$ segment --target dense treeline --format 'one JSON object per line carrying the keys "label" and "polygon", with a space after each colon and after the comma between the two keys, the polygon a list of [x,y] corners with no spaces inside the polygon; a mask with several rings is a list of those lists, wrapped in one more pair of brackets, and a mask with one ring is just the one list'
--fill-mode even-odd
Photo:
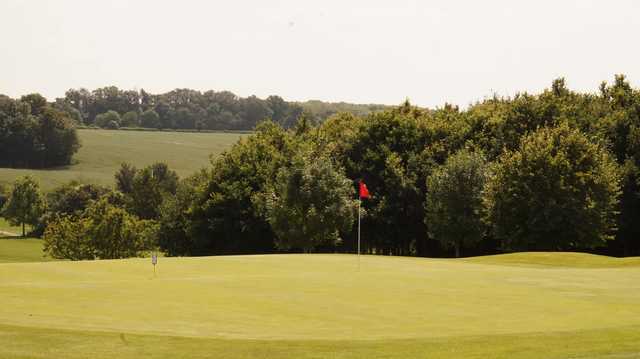
{"label": "dense treeline", "polygon": [[96,126],[106,128],[131,127],[157,128],[162,129],[252,130],[259,122],[267,118],[285,128],[292,127],[303,112],[315,122],[319,122],[338,112],[349,112],[359,115],[366,115],[371,112],[385,109],[383,105],[360,105],[344,103],[330,103],[319,101],[311,101],[298,103],[285,101],[280,96],[272,96],[262,99],[252,96],[241,98],[228,91],[208,91],[202,92],[189,89],[178,89],[162,94],[151,94],[143,90],[122,90],[114,86],[110,86],[91,91],[84,89],[71,89],[66,92],[65,97],[56,100],[56,106],[73,114],[79,124]]}
{"label": "dense treeline", "polygon": [[[506,251],[549,250],[592,251],[614,255],[640,255],[640,222],[636,221],[640,206],[640,91],[633,89],[623,76],[616,76],[614,84],[603,83],[598,93],[586,94],[570,91],[561,78],[540,94],[519,94],[511,98],[493,97],[462,110],[449,104],[434,110],[423,110],[408,104],[363,116],[340,112],[319,125],[303,114],[290,129],[272,121],[260,122],[255,132],[212,161],[211,166],[181,181],[166,165],[156,164],[140,170],[124,163],[116,175],[116,188],[71,196],[90,199],[68,210],[49,205],[42,218],[51,218],[44,235],[48,248],[66,248],[67,238],[106,237],[107,233],[92,229],[107,210],[132,230],[98,243],[132,243],[130,253],[119,247],[119,257],[159,246],[167,255],[200,255],[294,251],[354,252],[357,214],[356,183],[364,180],[373,196],[362,201],[363,252],[380,254],[430,256],[476,255]],[[74,192],[62,188],[49,195],[54,203],[79,203],[60,200]],[[92,252],[94,257],[114,256],[101,244]],[[9,209],[13,195],[9,195],[5,207]]]}
{"label": "dense treeline", "polygon": [[[347,229],[331,215],[346,217],[342,210],[355,195],[356,182],[364,179],[374,196],[362,203],[364,213],[362,227],[364,250],[369,253],[430,256],[491,253],[516,250],[589,250],[618,255],[640,254],[639,223],[633,219],[639,208],[638,178],[640,131],[640,93],[632,88],[623,76],[617,76],[613,84],[603,84],[598,94],[581,94],[569,90],[562,79],[554,81],[551,88],[538,95],[519,94],[512,98],[493,98],[474,105],[465,111],[450,105],[431,111],[416,108],[407,103],[397,108],[364,116],[341,113],[316,127],[303,118],[289,131],[272,122],[263,123],[255,133],[213,162],[212,168],[180,184],[179,195],[167,202],[159,218],[161,245],[172,255],[197,255],[231,253],[257,253],[278,250],[309,250],[354,251],[355,221]],[[341,186],[335,184],[332,204],[313,199],[314,192],[330,198],[323,183],[314,184],[301,162],[319,166],[328,159],[332,167],[353,185],[347,199]],[[320,235],[323,240],[314,241],[318,220],[327,225],[336,236]],[[309,242],[293,246],[302,236]]]}
{"label": "dense treeline", "polygon": [[0,167],[41,168],[66,165],[70,164],[73,154],[78,150],[80,145],[73,121],[69,116],[67,112],[59,110],[48,104],[45,98],[37,94],[30,94],[15,100],[0,94]]}

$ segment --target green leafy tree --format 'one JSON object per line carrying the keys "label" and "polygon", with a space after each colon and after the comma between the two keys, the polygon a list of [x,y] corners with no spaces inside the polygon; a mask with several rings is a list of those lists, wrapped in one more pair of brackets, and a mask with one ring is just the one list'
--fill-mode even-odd
{"label": "green leafy tree", "polygon": [[8,219],[12,225],[22,225],[22,237],[26,236],[25,224],[36,225],[45,209],[45,202],[44,197],[40,190],[39,184],[30,176],[26,176],[15,181],[2,211],[3,216]]}
{"label": "green leafy tree", "polygon": [[267,218],[276,236],[276,246],[282,250],[301,249],[308,253],[321,246],[334,246],[341,242],[341,233],[348,233],[354,222],[356,206],[352,181],[346,178],[342,170],[335,167],[329,158],[309,151],[299,154],[295,157],[291,166],[281,168],[267,198]]}
{"label": "green leafy tree", "polygon": [[202,171],[180,182],[178,185],[175,196],[166,196],[163,201],[159,209],[159,229],[157,233],[158,243],[164,252],[169,255],[182,255],[190,253],[193,246],[192,225],[192,211],[198,195],[198,188],[207,182],[207,173]]}
{"label": "green leafy tree", "polygon": [[59,216],[67,215],[79,217],[84,211],[88,207],[94,202],[102,198],[109,198],[113,195],[111,189],[102,186],[91,184],[83,184],[73,181],[58,187],[46,194],[46,198],[47,208],[43,215],[41,216],[37,226],[33,229],[32,234],[37,236],[41,236],[46,228],[50,221]]}
{"label": "green leafy tree", "polygon": [[120,125],[123,127],[135,127],[139,126],[139,117],[137,112],[135,111],[129,111],[122,115],[121,121]]}
{"label": "green leafy tree", "polygon": [[116,189],[121,192],[125,194],[130,194],[133,190],[134,182],[137,171],[136,167],[128,163],[122,163],[119,169],[115,175]]}
{"label": "green leafy tree", "polygon": [[56,215],[48,224],[43,235],[43,251],[53,258],[76,260],[91,260],[97,257],[96,252],[91,245],[90,240],[88,236],[89,228],[92,224],[89,218],[81,217],[76,217],[68,215]]}
{"label": "green leafy tree", "polygon": [[462,248],[471,246],[480,241],[484,234],[482,192],[487,179],[487,167],[484,157],[479,153],[463,149],[448,158],[445,164],[434,171],[427,179],[426,222],[428,226],[430,235],[447,247],[454,247],[456,257],[459,257]]}
{"label": "green leafy tree", "polygon": [[120,127],[121,122],[121,118],[117,111],[112,110],[100,114],[96,116],[95,120],[95,124],[100,127],[114,129]]}
{"label": "green leafy tree", "polygon": [[543,128],[523,138],[517,150],[505,152],[500,158],[494,174],[488,183],[485,200],[489,211],[488,221],[492,224],[495,236],[502,241],[503,248],[507,250],[565,250],[595,247],[605,245],[607,240],[611,239],[615,230],[618,199],[620,192],[620,179],[618,167],[604,146],[588,138],[578,130],[570,128],[566,123],[554,128]]}
{"label": "green leafy tree", "polygon": [[94,203],[83,212],[81,216],[73,216],[67,215],[57,216],[47,227],[44,233],[44,251],[53,257],[72,260],[93,259],[113,259],[133,257],[155,248],[155,242],[157,226],[153,221],[141,220],[130,214],[126,210],[111,203],[107,197]]}
{"label": "green leafy tree", "polygon": [[150,128],[157,128],[161,127],[160,118],[157,112],[153,110],[147,110],[142,113],[139,118],[141,127]]}
{"label": "green leafy tree", "polygon": [[263,196],[269,182],[275,178],[279,168],[286,165],[293,156],[290,134],[279,126],[268,120],[257,126],[255,134],[239,141],[233,148],[216,158],[202,183],[197,188],[189,213],[190,243],[184,254],[192,255],[246,253],[267,253],[273,251],[275,246],[273,232],[265,216]]}
{"label": "green leafy tree", "polygon": [[131,185],[131,192],[125,194],[129,197],[129,208],[132,213],[143,219],[156,219],[159,215],[159,208],[165,197],[175,195],[179,179],[177,173],[169,168],[166,163],[159,162],[151,165],[141,170],[137,171]]}

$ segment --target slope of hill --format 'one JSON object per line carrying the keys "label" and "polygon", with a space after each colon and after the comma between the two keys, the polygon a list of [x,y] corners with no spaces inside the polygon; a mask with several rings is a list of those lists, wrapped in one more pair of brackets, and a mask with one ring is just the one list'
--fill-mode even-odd
{"label": "slope of hill", "polygon": [[94,130],[78,130],[82,146],[74,159],[76,164],[65,167],[41,170],[0,168],[0,184],[8,184],[20,176],[29,174],[37,178],[45,190],[49,190],[56,186],[71,180],[78,180],[82,182],[112,185],[114,181],[114,174],[122,162],[128,162],[140,167],[145,166],[157,161],[164,161],[181,176],[186,176],[209,164],[210,155],[217,155],[229,148],[243,135],[235,133],[196,133],[174,132]]}
{"label": "slope of hill", "polygon": [[156,277],[148,259],[101,261],[0,264],[0,358],[56,357],[79,358],[91,353],[94,358],[174,357],[275,358],[416,358],[420,357],[439,358],[465,357],[482,358],[541,358],[587,357],[592,358],[630,358],[640,356],[640,310],[637,303],[640,298],[640,266],[614,266],[607,268],[545,267],[482,264],[458,260],[363,256],[359,271],[356,257],[349,255],[258,255],[190,258],[161,258]]}

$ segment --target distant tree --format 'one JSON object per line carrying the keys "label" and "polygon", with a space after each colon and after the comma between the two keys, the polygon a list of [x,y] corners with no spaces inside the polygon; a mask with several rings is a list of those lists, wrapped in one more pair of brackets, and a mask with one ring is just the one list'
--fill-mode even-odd
{"label": "distant tree", "polygon": [[47,201],[47,210],[59,214],[79,214],[85,210],[92,202],[101,198],[111,191],[108,187],[92,184],[84,184],[73,181],[56,188],[46,195]]}
{"label": "distant tree", "polygon": [[489,220],[493,227],[495,236],[502,241],[502,246],[508,250],[566,250],[602,246],[611,238],[616,228],[616,213],[620,191],[620,177],[618,168],[606,148],[588,138],[578,130],[563,124],[555,128],[543,128],[523,138],[517,150],[505,152],[500,158],[495,174],[488,183],[485,201],[489,209]]}
{"label": "distant tree", "polygon": [[79,149],[80,145],[73,121],[69,117],[67,113],[59,110],[47,104],[40,95],[34,94],[23,97],[24,101],[20,100],[16,101],[6,97],[0,101],[0,165],[9,167],[28,168],[44,168],[70,164],[72,156]]}
{"label": "distant tree", "polygon": [[143,219],[156,219],[159,215],[159,208],[165,197],[175,195],[178,184],[179,178],[176,172],[168,168],[167,164],[159,162],[151,165],[141,170],[137,171],[132,183],[132,189],[128,196],[129,209],[134,214]]}
{"label": "distant tree", "polygon": [[153,110],[147,110],[142,113],[139,118],[141,127],[150,128],[159,128],[160,126],[160,120],[159,116],[157,112]]}
{"label": "distant tree", "polygon": [[329,158],[310,152],[297,156],[290,167],[283,167],[279,171],[274,184],[268,195],[267,202],[267,218],[276,236],[276,246],[282,250],[300,249],[309,252],[321,246],[335,246],[341,242],[341,233],[347,233],[351,228],[354,222],[356,206],[352,181],[346,178],[343,171],[335,167]]}
{"label": "distant tree", "polygon": [[279,169],[286,165],[293,156],[290,134],[273,122],[265,121],[258,125],[254,134],[236,143],[233,148],[216,158],[206,176],[196,189],[191,207],[188,212],[189,241],[182,247],[187,255],[255,253],[265,253],[273,251],[275,247],[273,233],[264,213],[264,202],[260,200],[269,182],[274,179]]}
{"label": "distant tree", "polygon": [[26,236],[25,224],[36,225],[40,217],[43,213],[45,209],[45,201],[40,189],[39,185],[31,176],[26,176],[15,181],[1,213],[12,225],[22,225],[22,237]]}
{"label": "distant tree", "polygon": [[121,120],[120,116],[117,111],[110,110],[100,114],[96,116],[95,120],[95,124],[100,127],[104,128],[108,128],[112,129],[120,127]]}
{"label": "distant tree", "polygon": [[192,225],[192,210],[198,194],[198,188],[207,182],[207,172],[200,172],[182,181],[178,185],[175,196],[165,196],[163,201],[159,209],[159,228],[157,232],[158,244],[167,255],[184,255],[189,254],[193,247]]}
{"label": "distant tree", "polygon": [[137,112],[133,111],[129,111],[122,116],[120,125],[123,127],[135,127],[139,126],[139,117]]}
{"label": "distant tree", "polygon": [[66,165],[70,164],[72,157],[80,148],[80,141],[75,128],[71,120],[62,112],[52,108],[45,108],[39,118],[39,130],[38,142],[43,145],[42,157],[43,167],[50,167]]}
{"label": "distant tree", "polygon": [[20,97],[20,101],[30,104],[31,114],[36,116],[42,113],[47,106],[47,100],[41,95],[37,93],[27,95]]}
{"label": "distant tree", "polygon": [[437,169],[427,178],[426,223],[431,236],[442,243],[446,247],[454,247],[456,257],[460,256],[461,249],[472,245],[481,240],[484,234],[482,192],[487,179],[487,168],[483,155],[464,149],[448,158],[445,164]]}
{"label": "distant tree", "polygon": [[81,215],[92,203],[102,198],[108,198],[112,190],[106,187],[93,184],[83,184],[73,181],[55,188],[50,192],[46,194],[47,209],[40,218],[38,225],[33,229],[32,234],[37,236],[41,236],[49,223],[57,216],[67,215],[77,217]]}
{"label": "distant tree", "polygon": [[116,189],[121,192],[125,194],[129,194],[133,191],[133,187],[135,176],[137,172],[136,167],[128,163],[122,163],[119,169],[115,175]]}

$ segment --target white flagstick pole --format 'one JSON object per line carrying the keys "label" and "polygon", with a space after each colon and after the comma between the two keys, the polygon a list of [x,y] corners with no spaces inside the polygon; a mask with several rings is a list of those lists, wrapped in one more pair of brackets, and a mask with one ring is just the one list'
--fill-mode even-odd
{"label": "white flagstick pole", "polygon": [[360,271],[360,234],[361,214],[361,199],[359,195],[359,199],[358,204],[359,202],[358,211],[358,239],[357,248],[358,266],[358,271]]}

